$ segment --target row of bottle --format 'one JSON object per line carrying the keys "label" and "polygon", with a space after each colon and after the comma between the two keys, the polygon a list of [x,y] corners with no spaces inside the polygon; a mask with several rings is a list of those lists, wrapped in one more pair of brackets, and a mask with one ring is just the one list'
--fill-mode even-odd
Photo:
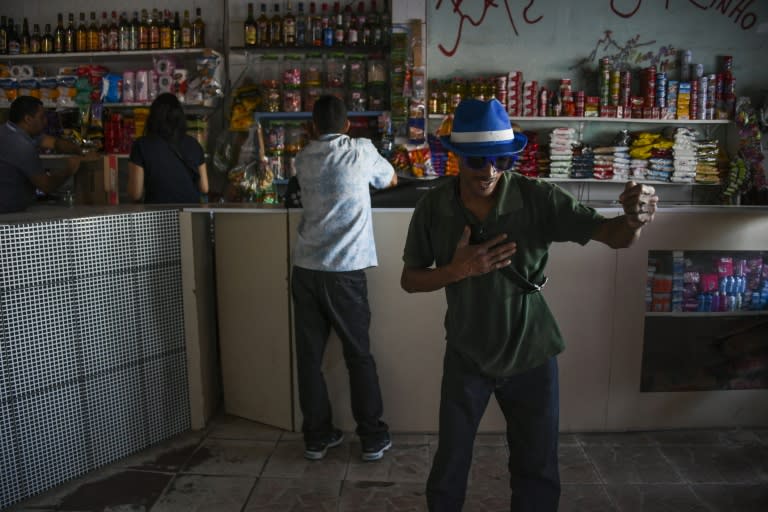
{"label": "row of bottle", "polygon": [[161,12],[154,8],[150,14],[146,9],[142,9],[140,19],[138,11],[134,11],[132,21],[124,11],[118,19],[116,11],[112,11],[110,21],[105,10],[101,16],[101,25],[97,25],[96,12],[90,11],[90,25],[86,25],[85,13],[81,12],[79,18],[79,25],[75,26],[74,13],[69,13],[68,26],[64,27],[63,14],[59,13],[56,29],[52,31],[50,24],[46,24],[42,35],[39,24],[34,24],[30,33],[27,17],[23,19],[22,27],[14,24],[13,18],[0,17],[0,54],[18,55],[23,54],[145,50],[187,48],[202,48],[205,44],[205,24],[201,16],[201,8],[196,8],[196,20],[190,21],[189,11],[185,9],[182,21],[177,10],[172,17],[169,9]]}
{"label": "row of bottle", "polygon": [[364,1],[359,1],[356,13],[349,4],[342,10],[339,2],[334,2],[333,14],[329,13],[328,3],[322,3],[318,13],[315,2],[309,2],[309,13],[304,12],[304,2],[297,2],[298,11],[294,16],[290,0],[287,0],[285,16],[281,16],[279,3],[274,3],[272,17],[268,16],[266,3],[261,3],[259,18],[254,17],[254,3],[248,3],[248,15],[244,23],[244,46],[251,48],[290,47],[337,47],[341,46],[384,47],[389,45],[391,21],[387,0],[384,0],[383,11],[378,12],[376,0],[371,0],[370,10],[366,11]]}

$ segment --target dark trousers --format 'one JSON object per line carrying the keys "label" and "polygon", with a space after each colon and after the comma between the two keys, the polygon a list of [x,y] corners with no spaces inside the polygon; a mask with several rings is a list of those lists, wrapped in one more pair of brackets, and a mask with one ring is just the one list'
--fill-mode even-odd
{"label": "dark trousers", "polygon": [[349,373],[352,412],[357,425],[356,433],[363,439],[377,440],[386,434],[388,427],[381,419],[383,407],[375,361],[369,350],[369,328],[371,315],[367,297],[367,280],[364,271],[338,272],[313,271],[294,266],[292,274],[292,293],[294,305],[294,319],[300,405],[303,416],[302,431],[307,442],[325,439],[333,429],[332,412],[322,368],[322,361],[331,328],[335,330],[341,340],[344,359]]}
{"label": "dark trousers", "polygon": [[478,426],[493,392],[507,422],[507,439],[510,451],[509,462],[512,512],[557,512],[560,493],[558,464],[559,396],[557,363],[554,357],[541,366],[509,378],[495,379],[481,376],[456,352],[448,347],[445,354],[441,396],[439,426],[439,443],[427,483],[427,498],[429,510],[433,512],[460,512],[464,503],[468,476],[472,461],[473,446]]}

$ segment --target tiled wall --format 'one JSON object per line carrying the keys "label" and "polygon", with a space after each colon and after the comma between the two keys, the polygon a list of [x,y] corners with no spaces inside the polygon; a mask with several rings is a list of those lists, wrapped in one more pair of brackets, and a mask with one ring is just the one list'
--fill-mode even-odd
{"label": "tiled wall", "polygon": [[190,428],[182,303],[178,216],[176,210],[99,216],[29,224],[0,225],[0,509]]}

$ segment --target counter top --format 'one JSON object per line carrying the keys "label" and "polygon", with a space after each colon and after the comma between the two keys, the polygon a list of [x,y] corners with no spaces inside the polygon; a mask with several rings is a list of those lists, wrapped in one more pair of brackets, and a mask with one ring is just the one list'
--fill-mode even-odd
{"label": "counter top", "polygon": [[17,224],[52,221],[67,219],[109,215],[114,215],[174,209],[181,210],[184,205],[157,205],[128,204],[124,205],[102,205],[96,206],[82,205],[70,207],[62,205],[35,205],[23,211],[4,214],[0,214],[0,224]]}

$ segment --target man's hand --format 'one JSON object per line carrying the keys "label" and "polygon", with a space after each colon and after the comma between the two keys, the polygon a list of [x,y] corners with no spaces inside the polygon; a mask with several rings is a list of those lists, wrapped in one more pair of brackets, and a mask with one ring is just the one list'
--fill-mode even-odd
{"label": "man's hand", "polygon": [[511,265],[511,258],[516,251],[516,242],[509,242],[503,243],[507,237],[505,233],[483,243],[470,245],[469,241],[471,231],[469,226],[465,226],[450,265],[455,269],[457,280],[480,275]]}
{"label": "man's hand", "polygon": [[623,207],[626,221],[629,227],[634,230],[640,228],[653,220],[659,198],[655,194],[655,189],[651,186],[641,184],[631,181],[626,184],[624,192],[620,195],[619,200]]}

